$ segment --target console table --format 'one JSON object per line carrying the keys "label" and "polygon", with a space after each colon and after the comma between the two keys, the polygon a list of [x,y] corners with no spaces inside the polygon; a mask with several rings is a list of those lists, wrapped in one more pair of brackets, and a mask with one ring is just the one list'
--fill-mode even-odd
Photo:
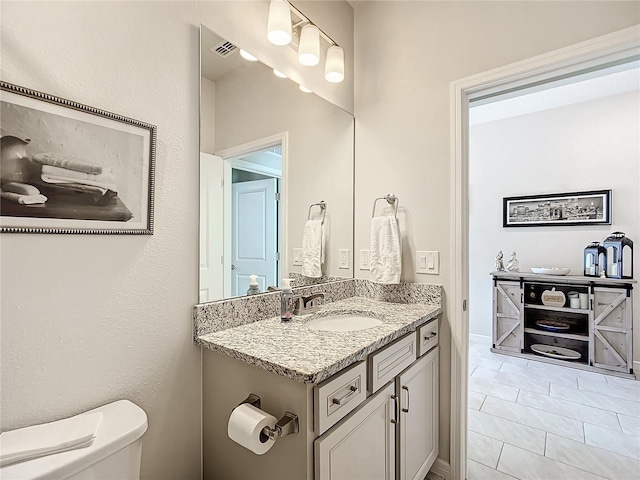
{"label": "console table", "polygon": [[[636,378],[633,374],[632,334],[633,318],[632,297],[631,292],[636,281],[582,276],[561,276],[497,271],[491,273],[493,281],[493,352],[506,354],[603,373]],[[564,294],[566,301],[563,305],[546,305],[541,301],[544,293],[546,299],[554,289]],[[586,305],[570,307],[569,291],[588,296]],[[576,358],[562,357],[568,348]],[[541,346],[550,351],[540,355]]]}

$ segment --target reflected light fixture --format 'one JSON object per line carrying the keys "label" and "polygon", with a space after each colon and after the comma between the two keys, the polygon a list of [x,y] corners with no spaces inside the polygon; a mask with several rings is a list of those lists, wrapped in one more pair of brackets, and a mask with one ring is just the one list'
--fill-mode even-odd
{"label": "reflected light fixture", "polygon": [[313,93],[312,90],[311,90],[303,85],[299,85],[299,88],[302,92],[307,93]]}
{"label": "reflected light fixture", "polygon": [[280,71],[276,69],[273,69],[273,71],[274,75],[280,78],[288,78],[287,75]]}
{"label": "reflected light fixture", "polygon": [[268,31],[267,36],[269,41],[273,44],[280,46],[288,45],[291,42],[292,34],[291,11],[290,6],[287,0],[271,0],[269,8],[268,25]]}
{"label": "reflected light fixture", "polygon": [[246,60],[254,62],[259,60],[259,59],[248,52],[242,49],[240,49],[240,55]]}
{"label": "reflected light fixture", "polygon": [[328,49],[326,58],[325,71],[325,79],[332,83],[338,83],[344,81],[344,51],[339,45],[333,45]]}
{"label": "reflected light fixture", "polygon": [[320,41],[320,35],[319,30],[314,24],[307,24],[301,30],[298,54],[298,59],[301,64],[307,66],[314,66],[319,63]]}

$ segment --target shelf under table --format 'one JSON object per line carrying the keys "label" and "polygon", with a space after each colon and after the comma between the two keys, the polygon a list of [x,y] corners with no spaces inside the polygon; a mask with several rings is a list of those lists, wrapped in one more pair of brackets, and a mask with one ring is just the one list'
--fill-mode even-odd
{"label": "shelf under table", "polygon": [[545,335],[547,336],[563,338],[588,342],[590,337],[586,334],[582,334],[554,332],[536,329],[534,328],[525,328],[523,332],[527,333]]}
{"label": "shelf under table", "polygon": [[525,304],[525,308],[547,311],[553,311],[567,313],[588,314],[592,311],[588,309],[581,309],[566,307],[556,307],[543,305],[531,304]]}

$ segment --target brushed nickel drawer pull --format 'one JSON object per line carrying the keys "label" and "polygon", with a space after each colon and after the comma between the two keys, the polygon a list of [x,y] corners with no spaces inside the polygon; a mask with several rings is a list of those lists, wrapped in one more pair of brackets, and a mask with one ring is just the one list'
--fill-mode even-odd
{"label": "brushed nickel drawer pull", "polygon": [[396,395],[391,395],[391,397],[394,401],[394,416],[395,418],[390,420],[391,423],[393,424],[397,424],[398,414],[398,396]]}
{"label": "brushed nickel drawer pull", "polygon": [[332,399],[332,403],[338,405],[342,405],[342,402],[344,402],[354,395],[358,390],[358,389],[355,385],[351,385],[350,387],[350,391],[346,394],[343,396],[339,398],[334,398]]}
{"label": "brushed nickel drawer pull", "polygon": [[437,332],[430,332],[428,335],[423,338],[424,341],[428,341],[432,339],[437,336]]}
{"label": "brushed nickel drawer pull", "polygon": [[407,408],[402,408],[402,412],[407,413],[409,413],[410,403],[410,395],[409,388],[406,386],[402,386],[402,389],[407,391]]}

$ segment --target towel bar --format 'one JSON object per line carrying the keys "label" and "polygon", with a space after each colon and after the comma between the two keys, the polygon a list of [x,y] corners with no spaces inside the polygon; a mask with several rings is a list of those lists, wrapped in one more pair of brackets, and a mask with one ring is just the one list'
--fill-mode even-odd
{"label": "towel bar", "polygon": [[372,214],[372,218],[375,217],[375,213],[376,205],[378,200],[386,200],[389,204],[395,206],[394,215],[397,219],[397,214],[399,202],[399,200],[397,196],[393,194],[388,194],[383,197],[376,198],[374,202]]}
{"label": "towel bar", "polygon": [[326,203],[323,199],[323,201],[316,203],[310,205],[308,213],[308,217],[307,220],[311,220],[311,211],[314,206],[319,206],[322,212],[322,224],[324,224],[324,222],[326,214]]}

